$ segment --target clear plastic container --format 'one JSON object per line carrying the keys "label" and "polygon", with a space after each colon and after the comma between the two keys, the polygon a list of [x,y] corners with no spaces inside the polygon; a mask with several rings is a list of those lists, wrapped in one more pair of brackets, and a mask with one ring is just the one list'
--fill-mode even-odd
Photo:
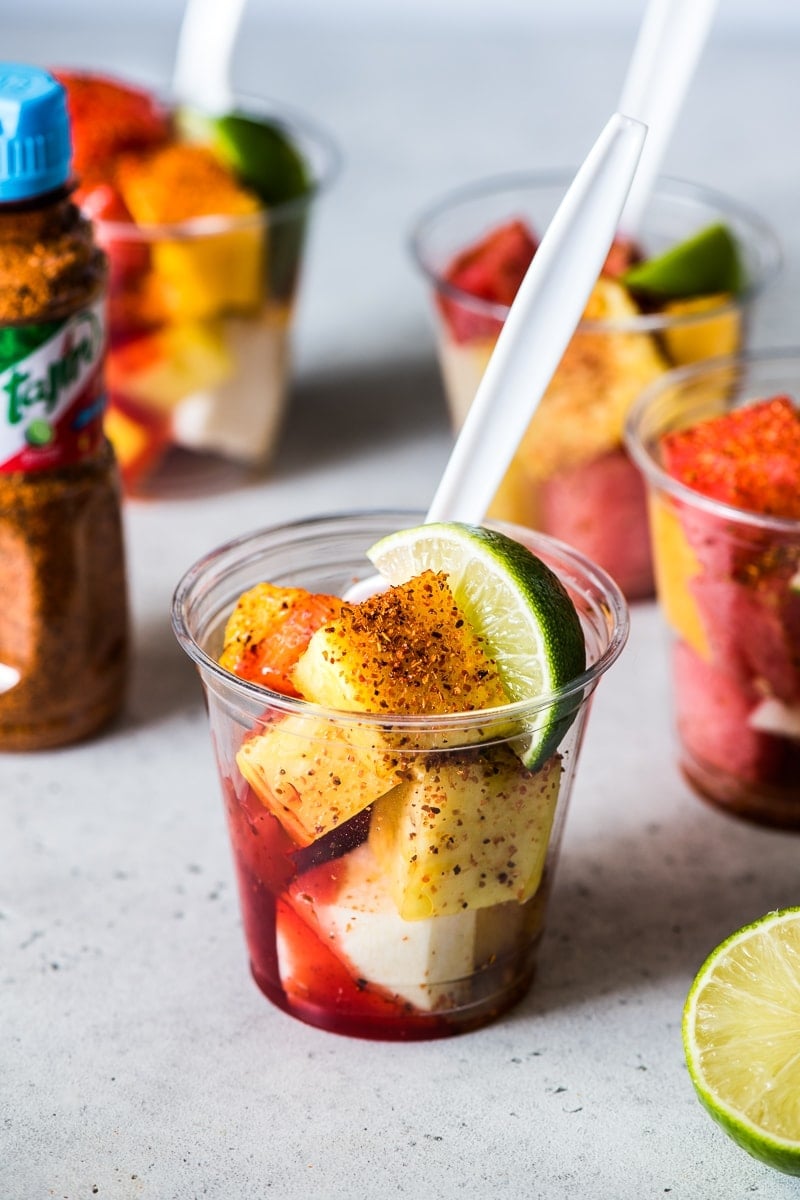
{"label": "clear plastic container", "polygon": [[800,354],[773,351],[697,365],[668,374],[644,393],[629,415],[627,445],[647,484],[658,595],[670,633],[679,757],[682,772],[699,795],[730,812],[764,824],[800,829],[800,521],[751,513],[707,497],[669,476],[661,462],[660,442],[663,436],[760,399],[786,394],[800,404]]}
{"label": "clear plastic container", "polygon": [[[574,599],[586,634],[588,668],[560,692],[496,709],[442,716],[355,714],[329,710],[246,683],[217,665],[225,622],[238,596],[259,581],[342,595],[353,582],[373,573],[364,551],[384,533],[419,523],[419,513],[378,513],[325,517],[255,533],[217,549],[188,570],[174,595],[173,624],[180,643],[200,670],[227,813],[252,974],[264,994],[280,1008],[313,1025],[354,1036],[395,1040],[442,1037],[486,1024],[523,996],[532,982],[564,819],[591,697],[602,674],[618,658],[627,634],[627,609],[616,584],[580,555],[540,535],[505,526],[556,571]],[[528,732],[553,721],[555,750],[537,771],[525,771],[513,749]]]}
{"label": "clear plastic container", "polygon": [[[675,365],[737,352],[746,342],[752,305],[778,267],[780,253],[770,228],[745,206],[707,189],[676,181],[660,180],[648,206],[639,240],[648,256],[654,256],[713,223],[721,222],[732,232],[741,253],[747,286],[737,297],[717,296],[666,311],[638,312],[618,289],[597,294],[590,303],[598,315],[583,319],[532,421],[490,509],[491,516],[547,532],[580,550],[616,578],[629,600],[645,598],[654,593],[644,487],[623,446],[623,426],[628,410],[645,385]],[[459,428],[471,404],[509,308],[475,296],[447,282],[447,269],[460,253],[509,221],[522,220],[538,238],[543,235],[572,178],[565,172],[524,174],[488,179],[448,195],[421,217],[412,235],[412,255],[432,289],[443,381],[454,428]]]}

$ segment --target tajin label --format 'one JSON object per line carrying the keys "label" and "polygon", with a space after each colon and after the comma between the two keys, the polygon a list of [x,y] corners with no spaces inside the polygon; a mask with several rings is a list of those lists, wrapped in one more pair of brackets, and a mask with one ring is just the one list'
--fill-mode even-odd
{"label": "tajin label", "polygon": [[106,345],[105,305],[102,300],[74,314],[67,321],[5,326],[0,329],[0,471],[34,470],[66,465],[94,455],[103,438],[102,423],[105,401],[103,370]]}

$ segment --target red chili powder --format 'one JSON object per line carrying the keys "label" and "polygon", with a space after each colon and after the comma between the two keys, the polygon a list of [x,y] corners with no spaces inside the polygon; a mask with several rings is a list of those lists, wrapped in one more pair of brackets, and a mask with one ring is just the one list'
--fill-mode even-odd
{"label": "red chili powder", "polygon": [[800,413],[787,395],[767,399],[665,436],[661,439],[662,463],[670,475],[698,492],[741,509],[771,516],[800,519]]}

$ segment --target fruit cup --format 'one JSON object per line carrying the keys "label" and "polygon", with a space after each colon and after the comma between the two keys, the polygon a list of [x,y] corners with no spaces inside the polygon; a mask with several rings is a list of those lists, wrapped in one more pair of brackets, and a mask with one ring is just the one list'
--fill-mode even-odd
{"label": "fruit cup", "polygon": [[670,635],[680,767],[698,795],[733,813],[761,823],[800,829],[800,414],[800,355],[769,352],[722,359],[672,371],[650,386],[633,407],[627,423],[627,445],[648,486],[657,590]]}
{"label": "fruit cup", "polygon": [[165,105],[148,93],[120,81],[82,72],[59,72],[68,94],[75,132],[77,200],[94,221],[96,235],[110,259],[107,432],[115,448],[128,492],[147,490],[171,447],[218,456],[258,470],[268,462],[276,443],[287,394],[291,322],[310,208],[334,170],[337,155],[326,135],[303,118],[253,99],[236,99],[234,113],[219,117]]}
{"label": "fruit cup", "polygon": [[[663,180],[651,200],[637,244],[617,239],[577,331],[494,499],[490,516],[545,531],[573,545],[614,576],[630,601],[650,596],[653,588],[644,488],[623,447],[623,426],[627,410],[645,385],[675,365],[738,351],[745,341],[752,304],[779,265],[776,240],[761,220],[747,209],[707,189]],[[420,219],[412,236],[412,255],[432,289],[444,386],[454,428],[463,423],[521,279],[571,179],[564,173],[540,173],[490,179],[446,196]],[[677,261],[661,256],[678,245],[685,247]]]}
{"label": "fruit cup", "polygon": [[[179,642],[200,670],[228,820],[252,975],[272,1003],[305,1022],[344,1034],[392,1041],[443,1037],[486,1024],[524,995],[531,983],[581,739],[595,686],[622,649],[628,628],[626,605],[615,583],[578,553],[536,534],[507,525],[504,532],[523,542],[557,574],[572,601],[565,597],[587,666],[554,692],[500,706],[432,715],[415,693],[402,713],[398,704],[369,712],[329,708],[246,680],[219,665],[220,652],[236,598],[264,580],[332,598],[373,572],[364,552],[381,536],[414,523],[416,514],[376,513],[313,519],[248,535],[211,552],[188,571],[176,590],[172,620]],[[388,626],[373,622],[365,627],[363,659],[372,659]],[[557,655],[564,631],[556,623],[550,650]]]}

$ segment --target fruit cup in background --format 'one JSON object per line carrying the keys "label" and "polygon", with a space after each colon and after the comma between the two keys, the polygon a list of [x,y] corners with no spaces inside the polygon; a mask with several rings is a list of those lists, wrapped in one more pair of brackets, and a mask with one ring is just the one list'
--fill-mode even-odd
{"label": "fruit cup in background", "polygon": [[[364,553],[378,538],[409,525],[409,514],[364,514],[311,520],[250,535],[214,551],[189,570],[176,591],[172,619],[179,641],[200,670],[228,818],[251,968],[259,987],[273,1003],[302,1020],[342,1034],[396,1040],[442,1037],[485,1024],[510,1007],[530,987],[581,737],[595,686],[623,648],[628,618],[622,595],[609,578],[578,554],[511,525],[504,530],[540,556],[536,561],[511,538],[484,546],[470,530],[463,559],[456,537],[448,570],[421,584],[415,571],[400,572],[406,582],[354,606],[338,599],[355,580],[373,573]],[[539,647],[544,679],[562,679],[559,685],[512,704],[480,645],[498,647],[508,624],[513,661],[520,637],[511,609],[525,622],[527,605],[542,602],[550,613]],[[464,596],[489,580],[507,595],[478,601],[479,619]],[[480,619],[493,626],[495,641],[475,634]],[[466,527],[427,526],[422,540],[433,532]],[[463,565],[472,557],[481,579]],[[525,654],[526,671],[537,656]]]}
{"label": "fruit cup in background", "polygon": [[287,399],[290,327],[310,207],[334,170],[336,156],[326,136],[303,119],[253,100],[240,100],[234,113],[214,118],[190,109],[170,109],[148,93],[119,81],[83,72],[57,72],[67,88],[74,133],[77,200],[94,222],[96,235],[110,258],[107,432],[115,447],[128,492],[143,491],[171,447],[219,456],[255,469],[265,466],[273,450]]}
{"label": "fruit cup in background", "polygon": [[673,682],[681,767],[690,784],[702,796],[732,812],[761,823],[800,828],[800,411],[800,356],[771,352],[699,364],[670,373],[648,388],[631,411],[627,427],[627,445],[648,486],[655,570],[660,603],[672,635]]}
{"label": "fruit cup in background", "polygon": [[[773,234],[755,214],[710,190],[663,180],[651,199],[637,246],[618,238],[589,301],[583,319],[497,493],[489,515],[542,530],[573,545],[614,576],[630,601],[652,595],[653,585],[644,488],[622,445],[626,412],[645,385],[675,365],[735,352],[745,343],[751,304],[778,267],[779,253]],[[447,196],[419,220],[412,238],[412,254],[433,289],[440,361],[452,421],[456,429],[463,423],[521,280],[570,180],[566,174],[550,173],[490,179]]]}

